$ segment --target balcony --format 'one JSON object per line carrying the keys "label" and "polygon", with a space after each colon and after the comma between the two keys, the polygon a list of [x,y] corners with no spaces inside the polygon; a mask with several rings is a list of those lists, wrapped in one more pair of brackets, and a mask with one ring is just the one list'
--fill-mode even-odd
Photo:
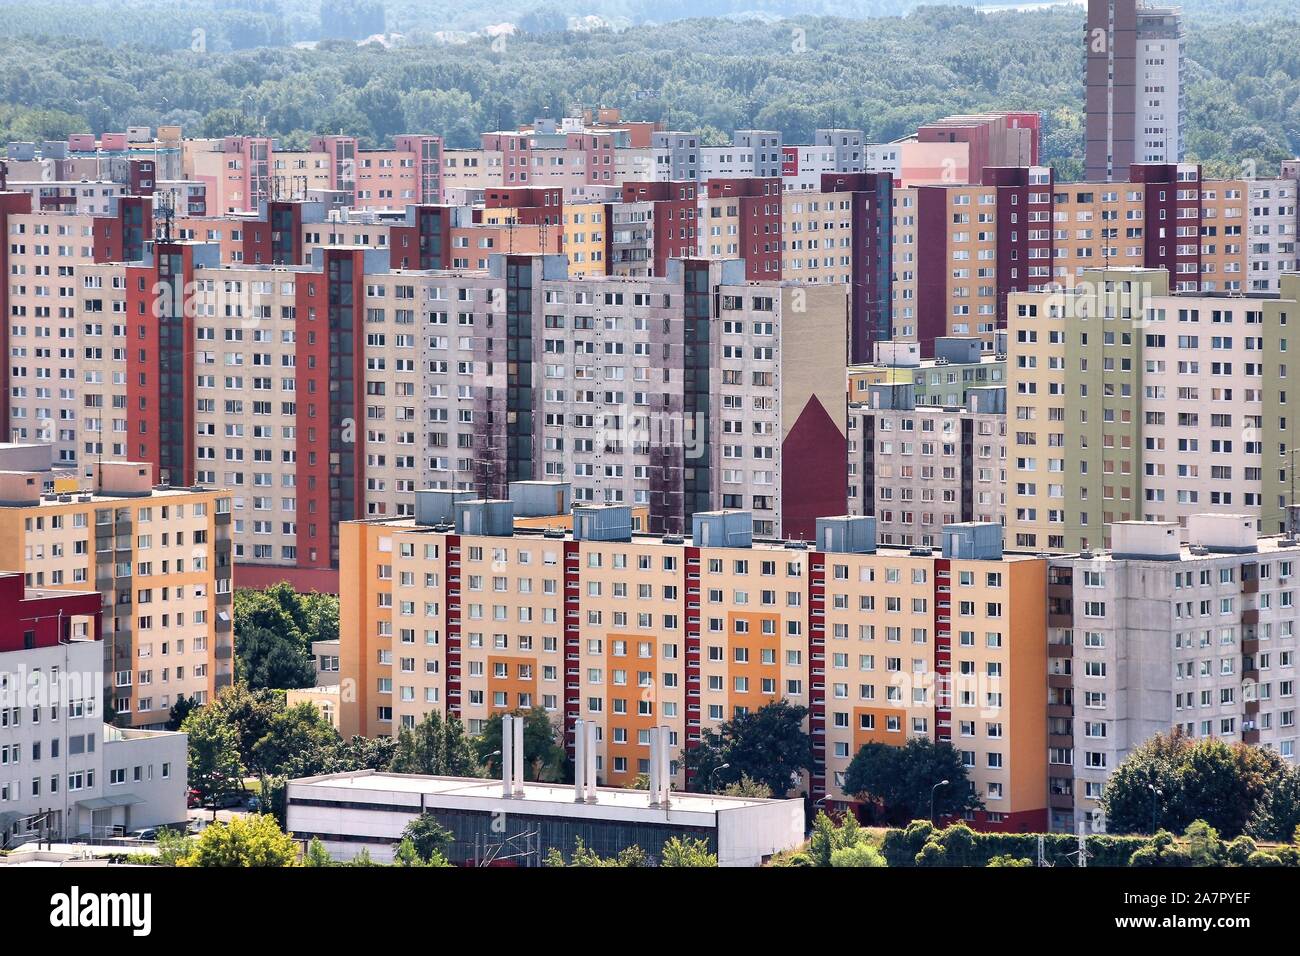
{"label": "balcony", "polygon": [[1242,730],[1242,742],[1248,744],[1254,745],[1259,743],[1260,738],[1260,734],[1259,730],[1256,729],[1252,730]]}
{"label": "balcony", "polygon": [[1074,715],[1074,709],[1072,705],[1068,704],[1048,704],[1047,709],[1047,716],[1051,718],[1072,718]]}
{"label": "balcony", "polygon": [[1063,793],[1053,792],[1049,794],[1049,806],[1054,809],[1072,810],[1074,806],[1073,794],[1067,793]]}
{"label": "balcony", "polygon": [[1048,643],[1048,654],[1049,658],[1072,658],[1073,649],[1071,643]]}
{"label": "balcony", "polygon": [[1254,658],[1258,653],[1260,649],[1260,640],[1257,638],[1242,638],[1242,656]]}
{"label": "balcony", "polygon": [[1258,609],[1254,608],[1242,609],[1241,622],[1243,626],[1254,626],[1258,625],[1260,617],[1260,613]]}

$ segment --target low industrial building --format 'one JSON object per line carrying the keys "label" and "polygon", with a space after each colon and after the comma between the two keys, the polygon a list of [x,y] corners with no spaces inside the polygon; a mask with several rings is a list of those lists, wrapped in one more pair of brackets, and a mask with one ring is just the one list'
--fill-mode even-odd
{"label": "low industrial building", "polygon": [[[503,780],[412,775],[364,771],[290,780],[287,786],[287,825],[297,840],[319,839],[334,860],[351,860],[364,850],[377,862],[390,862],[407,824],[426,813],[454,834],[448,857],[457,864],[539,866],[553,848],[570,857],[579,838],[588,849],[609,857],[634,844],[658,861],[665,842],[674,837],[703,839],[717,855],[719,866],[758,866],[776,853],[799,846],[804,840],[804,801],[800,799],[757,799],[693,793],[670,793],[653,781],[649,791],[594,786],[594,765],[581,785],[523,782],[521,761],[513,783],[504,772]],[[508,754],[502,761],[507,770],[512,762]]]}

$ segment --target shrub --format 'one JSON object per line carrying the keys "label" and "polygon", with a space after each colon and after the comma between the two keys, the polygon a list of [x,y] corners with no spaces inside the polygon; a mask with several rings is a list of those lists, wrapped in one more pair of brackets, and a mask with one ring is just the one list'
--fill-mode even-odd
{"label": "shrub", "polygon": [[859,843],[855,845],[837,848],[831,853],[830,866],[835,868],[876,867],[886,867],[886,861],[879,851],[865,844]]}

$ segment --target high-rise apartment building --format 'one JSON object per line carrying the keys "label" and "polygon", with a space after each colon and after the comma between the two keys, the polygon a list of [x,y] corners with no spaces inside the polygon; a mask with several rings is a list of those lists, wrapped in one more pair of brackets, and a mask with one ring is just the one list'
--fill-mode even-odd
{"label": "high-rise apartment building", "polygon": [[851,364],[848,369],[848,395],[850,403],[867,401],[870,386],[908,384],[912,385],[915,405],[965,406],[969,389],[1003,385],[1006,381],[1006,331],[995,335],[995,351],[991,354],[983,351],[981,340],[975,336],[936,338],[933,358],[921,359],[919,343],[912,341],[885,341],[874,343],[872,361],[861,364]]}
{"label": "high-rise apartment building", "polygon": [[[20,361],[8,365],[11,434],[47,442],[57,420],[59,462],[69,467],[104,456],[151,462],[164,483],[228,487],[232,492],[234,555],[261,584],[291,572],[301,586],[333,590],[338,558],[337,525],[357,517],[410,515],[417,487],[443,487],[501,496],[509,480],[572,479],[576,499],[647,506],[654,530],[683,530],[692,512],[724,506],[752,508],[760,535],[811,536],[814,517],[845,510],[843,380],[824,371],[842,367],[847,349],[844,287],[746,281],[744,262],[665,259],[665,275],[617,277],[572,274],[564,256],[504,255],[486,249],[482,269],[449,270],[442,259],[455,256],[457,231],[445,207],[412,207],[376,247],[371,225],[289,217],[276,229],[279,205],[269,204],[267,214],[214,237],[191,222],[184,237],[158,241],[136,260],[100,260],[85,237],[80,260],[58,288],[67,303],[56,320],[39,287],[13,286],[15,308],[32,308],[33,323],[12,322],[6,331]],[[94,228],[59,218],[16,217],[14,228]],[[10,252],[47,269],[44,243]],[[570,232],[600,230],[603,250],[606,223],[573,219]],[[40,343],[55,325],[61,330],[58,356]],[[820,466],[783,469],[788,455]],[[231,263],[233,251],[263,264]]]}
{"label": "high-rise apartment building", "polygon": [[[514,528],[510,502],[455,502],[450,520],[430,525],[408,520],[352,522],[343,528],[340,680],[353,692],[340,708],[342,733],[393,734],[431,711],[457,716],[475,730],[492,715],[540,705],[564,728],[569,746],[577,718],[597,722],[599,775],[604,782],[627,786],[649,765],[649,729],[666,725],[674,758],[728,718],[782,698],[808,708],[815,767],[803,786],[813,799],[845,800],[843,775],[856,752],[868,742],[902,743],[916,736],[949,742],[960,751],[985,810],[971,816],[975,826],[1028,831],[1046,825],[1046,559],[1003,553],[997,525],[959,524],[944,528],[942,551],[877,547],[872,518],[820,519],[814,545],[755,539],[752,516],[743,512],[696,514],[690,537],[633,535],[625,506],[576,507],[571,532]],[[675,758],[672,770],[679,788],[687,782]]]}
{"label": "high-rise apartment building", "polygon": [[1150,6],[1139,0],[1088,0],[1085,36],[1085,178],[1091,182],[1109,182],[1125,175],[1131,163],[1176,163],[1182,159],[1182,96],[1183,34],[1180,8],[1168,6]]}
{"label": "high-rise apartment building", "polygon": [[1298,617],[1294,591],[1300,548],[1294,539],[1257,536],[1254,515],[1191,515],[1182,544],[1182,530],[1174,522],[1120,521],[1110,528],[1111,550],[1052,559],[1049,575],[1048,699],[1049,789],[1052,829],[1074,832],[1081,824],[1091,829],[1105,828],[1099,800],[1108,777],[1134,749],[1156,734],[1178,730],[1194,739],[1211,738],[1267,746],[1292,763],[1296,760],[1296,665]]}
{"label": "high-rise apartment building", "polygon": [[1245,240],[1248,244],[1249,290],[1253,292],[1279,292],[1283,273],[1297,271],[1297,232],[1300,227],[1300,204],[1296,201],[1300,188],[1300,162],[1283,163],[1282,174],[1279,178],[1249,181],[1249,233]]}
{"label": "high-rise apartment building", "polygon": [[1282,530],[1290,501],[1296,419],[1288,413],[1288,320],[1300,312],[1300,276],[1283,276],[1280,295],[1169,295],[1170,275],[1164,270],[1112,269],[1085,273],[1084,281],[1066,292],[1013,294],[1008,367],[1008,533],[1015,546],[1056,552],[1108,547],[1107,527],[1122,521],[1159,520],[1184,524],[1189,516],[1204,512],[1250,513],[1265,532]]}
{"label": "high-rise apartment building", "polygon": [[912,383],[870,385],[864,402],[849,405],[849,513],[875,516],[880,544],[939,547],[943,527],[962,522],[1001,523],[1005,512],[1007,467],[1006,388],[989,386],[968,389],[965,406],[917,405]]}

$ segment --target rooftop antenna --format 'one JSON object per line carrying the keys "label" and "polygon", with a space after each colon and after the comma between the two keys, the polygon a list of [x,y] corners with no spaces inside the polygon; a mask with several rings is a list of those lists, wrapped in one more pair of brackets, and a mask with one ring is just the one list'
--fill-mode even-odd
{"label": "rooftop antenna", "polygon": [[173,193],[169,190],[164,190],[160,198],[159,205],[161,233],[159,239],[166,244],[172,242],[172,227],[174,215],[173,200]]}

